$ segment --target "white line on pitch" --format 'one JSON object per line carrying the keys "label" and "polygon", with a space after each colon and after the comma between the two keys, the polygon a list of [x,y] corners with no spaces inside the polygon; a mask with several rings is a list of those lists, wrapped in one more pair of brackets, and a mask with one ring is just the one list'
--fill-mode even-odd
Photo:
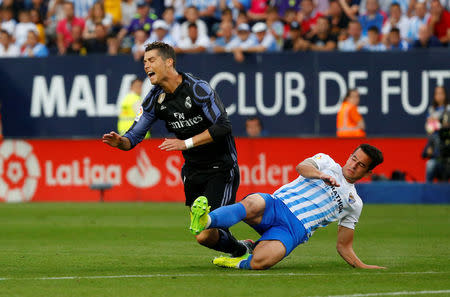
{"label": "white line on pitch", "polygon": [[[155,278],[178,277],[197,277],[210,276],[210,274],[198,273],[186,274],[155,274],[133,275],[111,275],[89,276],[67,276],[43,277],[21,278],[11,278],[6,277],[0,278],[0,281],[15,280],[62,280],[85,279],[106,279],[129,278]],[[247,276],[251,277],[260,276],[268,276],[272,277],[283,276],[320,276],[335,275],[335,273],[266,273],[248,272],[244,273],[240,272],[241,273],[216,273],[213,275],[218,276],[240,277]],[[423,271],[425,272],[388,272],[366,273],[357,272],[349,273],[347,274],[354,275],[360,275],[364,274],[369,275],[397,275],[420,274],[449,274],[450,272]]]}
{"label": "white line on pitch", "polygon": [[403,291],[395,292],[375,293],[359,294],[341,295],[337,295],[317,296],[310,296],[313,297],[360,297],[381,296],[391,296],[410,295],[414,295],[435,294],[439,294],[450,293],[450,290],[434,290],[432,291]]}

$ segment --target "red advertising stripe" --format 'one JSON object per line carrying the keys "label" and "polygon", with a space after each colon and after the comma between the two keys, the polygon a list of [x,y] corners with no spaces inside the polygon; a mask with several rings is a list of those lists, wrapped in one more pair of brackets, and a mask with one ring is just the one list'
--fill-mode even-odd
{"label": "red advertising stripe", "polygon": [[[27,201],[78,201],[83,202],[100,200],[100,191],[90,189],[91,184],[113,184],[112,188],[104,192],[104,201],[184,201],[183,187],[179,172],[184,160],[180,152],[161,152],[157,146],[163,141],[158,138],[144,141],[132,151],[125,152],[109,147],[98,140],[5,140],[0,145],[0,201],[16,202]],[[238,193],[238,199],[251,192],[271,192],[296,177],[295,166],[304,159],[319,152],[330,154],[339,164],[344,164],[349,155],[361,141],[354,139],[316,138],[312,139],[292,138],[251,139],[241,138],[236,140],[241,176],[241,183]],[[423,182],[425,170],[425,161],[420,158],[421,151],[427,139],[376,139],[364,140],[378,147],[384,152],[385,162],[373,172],[390,176],[393,170],[405,170],[410,178]]]}

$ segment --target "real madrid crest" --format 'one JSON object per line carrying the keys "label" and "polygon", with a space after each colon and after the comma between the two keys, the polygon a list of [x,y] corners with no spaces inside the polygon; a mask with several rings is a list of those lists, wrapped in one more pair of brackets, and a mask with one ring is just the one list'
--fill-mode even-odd
{"label": "real madrid crest", "polygon": [[161,93],[158,98],[158,103],[160,104],[164,101],[166,94],[165,93]]}
{"label": "real madrid crest", "polygon": [[192,104],[190,96],[186,97],[185,103],[185,107],[189,109],[192,107]]}

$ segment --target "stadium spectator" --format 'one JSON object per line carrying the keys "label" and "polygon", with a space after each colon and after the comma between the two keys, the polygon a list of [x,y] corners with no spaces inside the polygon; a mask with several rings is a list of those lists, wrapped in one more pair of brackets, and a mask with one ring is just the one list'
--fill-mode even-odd
{"label": "stadium spectator", "polygon": [[329,3],[329,8],[328,13],[327,15],[330,21],[331,26],[331,30],[330,33],[339,36],[341,32],[347,28],[350,20],[347,16],[343,11],[340,5],[337,0],[330,0]]}
{"label": "stadium spectator", "polygon": [[362,50],[375,52],[384,51],[386,50],[386,46],[380,41],[380,36],[378,27],[374,26],[373,26],[368,29],[368,35],[366,41],[367,42],[363,45]]}
{"label": "stadium spectator", "polygon": [[156,20],[153,24],[153,30],[149,37],[145,43],[148,44],[152,43],[156,41],[160,41],[170,45],[172,47],[176,45],[176,42],[169,32],[169,27],[167,23],[163,20]]}
{"label": "stadium spectator", "polygon": [[256,38],[255,42],[256,44],[244,49],[244,52],[252,53],[259,52],[270,52],[279,51],[279,48],[277,44],[276,40],[273,35],[269,31],[266,24],[263,22],[258,22],[252,26],[252,32],[254,33]]}
{"label": "stadium spectator", "polygon": [[269,7],[267,10],[267,14],[266,23],[268,30],[276,40],[278,45],[282,47],[283,39],[283,34],[284,28],[283,24],[279,19],[279,15],[277,9],[274,7]]}
{"label": "stadium spectator", "polygon": [[72,29],[72,34],[73,40],[69,45],[66,52],[67,55],[76,55],[85,56],[87,53],[86,45],[84,39],[83,41],[82,35],[83,29],[79,26],[73,26]]}
{"label": "stadium spectator", "polygon": [[263,124],[260,118],[255,116],[246,119],[245,125],[246,133],[247,137],[254,138],[263,137],[261,136],[266,136],[266,132],[263,129]]}
{"label": "stadium spectator", "polygon": [[84,30],[85,23],[84,19],[75,17],[74,12],[74,7],[72,2],[65,1],[63,6],[65,15],[65,18],[59,21],[56,29],[57,37],[57,45],[59,54],[64,55],[69,45],[73,40],[71,33],[71,29],[75,26],[80,26]]}
{"label": "stadium spectator", "polygon": [[300,6],[301,0],[273,0],[275,1],[271,1],[271,5],[277,8],[279,15],[282,19],[286,17],[286,12],[288,11],[292,11],[295,13],[299,11],[300,10]]}
{"label": "stadium spectator", "polygon": [[164,4],[166,8],[171,7],[174,9],[174,17],[176,21],[176,22],[180,22],[184,18],[186,6],[185,5],[185,1],[183,0],[164,0]]}
{"label": "stadium spectator", "polygon": [[96,24],[100,23],[104,26],[108,33],[113,23],[112,15],[106,14],[104,10],[103,4],[97,1],[92,7],[88,17],[86,19],[85,25],[83,33],[83,38],[86,40],[95,38],[96,33],[95,32]]}
{"label": "stadium spectator", "polygon": [[10,57],[16,57],[20,56],[20,48],[16,46],[12,39],[12,37],[8,31],[4,29],[0,29],[0,58]]}
{"label": "stadium spectator", "polygon": [[7,31],[11,36],[14,34],[17,22],[14,18],[14,12],[12,8],[10,7],[5,7],[1,9],[1,19],[0,28]]}
{"label": "stadium spectator", "polygon": [[188,36],[181,39],[175,50],[176,53],[197,53],[206,52],[206,51],[210,45],[209,37],[199,35],[198,28],[196,23],[192,23],[188,25]]}
{"label": "stadium spectator", "polygon": [[162,17],[164,21],[168,24],[169,28],[169,33],[177,44],[181,38],[181,28],[180,24],[176,21],[175,16],[175,11],[173,7],[167,7],[164,11]]}
{"label": "stadium spectator", "polygon": [[[143,82],[140,78],[136,78],[131,82],[130,89],[127,95],[121,100],[120,107],[120,112],[118,118],[118,122],[117,127],[119,135],[124,135],[129,129],[133,124],[139,112],[142,103],[141,96]],[[150,138],[150,132],[147,132],[144,138],[146,139]],[[136,33],[140,31],[144,32],[141,30],[134,32]]]}
{"label": "stadium spectator", "polygon": [[39,42],[43,44],[46,44],[46,38],[45,27],[42,21],[41,17],[39,13],[36,9],[32,9],[31,11],[30,9],[30,16],[31,20],[36,26],[38,32]]}
{"label": "stadium spectator", "polygon": [[288,37],[285,41],[283,45],[283,50],[286,51],[298,51],[299,49],[299,43],[303,40],[301,32],[301,27],[299,23],[297,22],[292,22],[290,26],[289,36]]}
{"label": "stadium spectator", "polygon": [[139,1],[137,5],[137,14],[133,18],[130,23],[128,27],[123,27],[119,32],[117,36],[117,40],[121,47],[126,51],[132,47],[132,36],[135,31],[140,29],[144,30],[148,35],[151,32],[153,23],[157,18],[153,13],[150,13],[150,8],[147,2],[143,1]]}
{"label": "stadium spectator", "polygon": [[296,21],[301,24],[302,30],[302,32],[306,38],[308,38],[312,36],[317,32],[313,30],[312,30],[315,26],[317,22],[317,20],[324,14],[317,12],[315,12],[315,5],[313,1],[314,0],[302,0],[301,3],[301,9],[297,14],[297,16]]}
{"label": "stadium spectator", "polygon": [[[386,19],[387,17],[386,11],[387,13],[391,4],[391,3],[400,1],[398,0],[377,0],[377,6],[380,12]],[[370,1],[366,0],[362,0],[360,1],[359,10],[359,15],[363,15],[367,13],[371,4],[367,3]],[[405,0],[403,1],[407,1],[409,0]]]}
{"label": "stadium spectator", "polygon": [[200,0],[202,1],[194,0],[185,0],[186,7],[191,7],[193,6],[197,8],[199,18],[204,21],[208,28],[208,32],[211,32],[211,29],[214,23],[221,21],[217,18],[220,18],[219,3],[217,0]]}
{"label": "stadium spectator", "polygon": [[324,16],[318,17],[317,24],[314,31],[318,32],[311,37],[301,42],[300,41],[299,49],[305,51],[309,50],[316,51],[331,51],[336,49],[337,45],[337,36],[330,33],[330,23],[328,18]]}
{"label": "stadium spectator", "polygon": [[194,6],[188,6],[185,11],[185,15],[186,21],[181,24],[181,29],[180,40],[187,37],[188,35],[188,26],[193,23],[195,23],[197,27],[198,31],[198,35],[203,38],[208,38],[208,28],[205,22],[199,18],[199,16],[198,9]]}
{"label": "stadium spectator", "polygon": [[29,11],[24,10],[20,10],[22,11],[19,11],[19,21],[16,25],[15,27],[14,36],[15,42],[18,47],[22,47],[23,46],[27,39],[28,31],[32,30],[33,31],[37,33],[38,33],[37,27],[36,26],[31,20],[30,14]]}
{"label": "stadium spectator", "polygon": [[379,8],[378,1],[376,0],[367,0],[367,12],[359,17],[358,19],[361,25],[362,29],[362,33],[363,37],[368,36],[368,32],[369,28],[376,26],[380,32],[381,30],[386,18],[386,15]]}
{"label": "stadium spectator", "polygon": [[417,49],[426,49],[436,47],[442,47],[442,44],[437,37],[432,35],[429,26],[426,24],[424,24],[419,27],[418,36],[418,40],[415,40],[412,45],[412,48]]}
{"label": "stadium spectator", "polygon": [[131,50],[133,57],[136,61],[141,60],[145,52],[146,41],[148,38],[147,32],[143,29],[139,29],[134,32],[134,43]]}
{"label": "stadium spectator", "polygon": [[400,30],[397,28],[392,28],[388,35],[386,39],[386,50],[399,51],[406,51],[410,48],[407,42],[401,38],[400,34]]}
{"label": "stadium spectator", "polygon": [[233,32],[233,25],[231,22],[227,21],[222,21],[221,25],[220,23],[220,28],[218,32],[218,37],[214,42],[212,46],[212,51],[215,53],[221,53],[229,51],[228,45],[235,39],[238,38]]}
{"label": "stadium spectator", "polygon": [[293,9],[287,9],[284,16],[283,21],[284,24],[283,29],[283,34],[282,38],[285,39],[289,38],[290,26],[293,22],[297,23],[296,20],[296,14],[297,12]]}
{"label": "stadium spectator", "polygon": [[361,50],[365,43],[368,42],[365,40],[367,39],[362,37],[362,29],[360,24],[357,20],[353,20],[349,22],[348,29],[347,31],[348,35],[347,39],[339,41],[338,44],[338,49],[342,51],[352,52]]}
{"label": "stadium spectator", "polygon": [[131,21],[137,12],[137,6],[136,1],[132,0],[122,0],[121,3],[121,19],[120,23],[122,27],[128,27],[131,22]]}
{"label": "stadium spectator", "polygon": [[357,89],[350,89],[345,96],[341,106],[337,114],[337,119],[336,123],[337,131],[336,135],[340,138],[366,137],[365,128],[365,123],[363,118],[357,109],[360,101],[360,97],[359,93]]}
{"label": "stadium spectator", "polygon": [[21,52],[21,56],[26,57],[47,57],[49,53],[47,48],[44,44],[40,43],[39,42],[39,38],[38,33],[32,30],[30,30],[27,35],[27,39]]}
{"label": "stadium spectator", "polygon": [[250,8],[247,12],[250,21],[255,22],[259,21],[263,21],[267,18],[266,12],[269,6],[266,0],[251,0],[251,3]]}
{"label": "stadium spectator", "polygon": [[101,53],[114,55],[116,50],[111,47],[113,46],[108,44],[108,38],[106,28],[103,24],[99,23],[98,22],[95,26],[95,34],[94,38],[88,39],[86,41],[86,45],[87,53],[90,54],[96,53],[101,54]]}
{"label": "stadium spectator", "polygon": [[226,9],[230,9],[231,11],[232,16],[233,20],[236,20],[238,15],[240,11],[246,11],[250,9],[251,4],[251,0],[219,0],[219,8],[222,12]]}
{"label": "stadium spectator", "polygon": [[191,208],[191,219],[190,230],[194,235],[210,228],[229,228],[241,221],[245,222],[261,235],[252,253],[247,253],[241,257],[223,256],[214,259],[212,264],[228,268],[261,270],[270,268],[286,257],[299,245],[306,242],[318,228],[327,226],[334,221],[338,221],[337,242],[336,248],[339,255],[351,266],[364,269],[384,269],[385,267],[364,264],[356,255],[353,249],[354,231],[362,210],[363,203],[355,188],[354,183],[364,177],[369,176],[374,168],[383,162],[383,154],[377,148],[367,144],[362,144],[351,153],[343,168],[326,154],[320,153],[304,160],[296,166],[296,172],[300,175],[293,181],[284,185],[272,194],[259,193],[247,195],[241,202],[228,206],[224,206],[209,213],[208,198],[201,196],[196,199]]}
{"label": "stadium spectator", "polygon": [[105,11],[105,13],[111,15],[112,17],[114,26],[120,26],[122,18],[121,9],[121,0],[100,0],[103,4]]}
{"label": "stadium spectator", "polygon": [[30,11],[34,10],[38,13],[39,17],[39,19],[43,20],[46,18],[48,9],[48,1],[40,0],[31,0],[31,4],[29,8],[27,9]]}
{"label": "stadium spectator", "polygon": [[392,3],[390,7],[390,15],[389,17],[383,26],[381,31],[383,35],[383,38],[385,41],[391,31],[392,28],[398,28],[400,32],[400,37],[405,40],[408,36],[409,27],[410,25],[410,21],[408,17],[402,14],[400,5],[397,3]]}
{"label": "stadium spectator", "polygon": [[357,18],[359,14],[359,8],[360,0],[338,0],[339,3],[345,15],[351,20],[357,20]]}
{"label": "stadium spectator", "polygon": [[449,124],[448,119],[445,119],[445,115],[448,115],[450,108],[447,91],[445,87],[441,86],[436,86],[434,90],[434,94],[432,103],[428,110],[428,113],[425,125],[425,129],[428,135],[428,141],[421,156],[428,159],[426,163],[426,182],[432,182],[435,178],[441,181],[447,179],[445,161],[442,157],[441,152],[441,141],[439,132],[443,127],[448,128]]}
{"label": "stadium spectator", "polygon": [[410,42],[413,42],[419,39],[419,28],[420,26],[428,23],[429,15],[427,12],[426,3],[421,1],[417,1],[415,5],[415,7],[414,11],[415,15],[410,19],[410,24],[407,36],[407,40]]}
{"label": "stadium spectator", "polygon": [[86,19],[89,15],[92,7],[97,0],[72,0],[72,1],[74,5],[74,11],[75,17]]}
{"label": "stadium spectator", "polygon": [[244,50],[255,45],[256,45],[256,37],[251,34],[249,25],[245,23],[241,23],[237,28],[237,38],[233,39],[227,46],[226,51],[232,51],[235,59],[238,62],[243,62],[245,57],[244,56]]}
{"label": "stadium spectator", "polygon": [[65,18],[64,5],[64,0],[50,0],[48,6],[47,16],[45,20],[47,41],[51,43],[51,44],[55,43],[56,37],[56,29],[59,22]]}
{"label": "stadium spectator", "polygon": [[437,0],[431,0],[430,7],[430,17],[428,21],[429,27],[431,31],[434,36],[438,37],[441,43],[446,44],[450,41],[450,13],[442,7],[441,3]]}

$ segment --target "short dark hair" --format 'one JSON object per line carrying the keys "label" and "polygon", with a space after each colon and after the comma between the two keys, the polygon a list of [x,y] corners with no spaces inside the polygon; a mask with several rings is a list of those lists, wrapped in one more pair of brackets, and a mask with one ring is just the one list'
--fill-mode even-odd
{"label": "short dark hair", "polygon": [[176,62],[176,55],[174,50],[173,47],[163,42],[158,41],[154,41],[156,42],[151,43],[146,46],[145,51],[146,52],[156,49],[157,50],[159,55],[164,59],[162,60],[166,60],[170,58],[173,60],[173,65],[175,68]]}
{"label": "short dark hair", "polygon": [[191,22],[188,24],[188,28],[189,28],[193,27],[198,28],[197,24],[195,22]]}
{"label": "short dark hair", "polygon": [[398,28],[394,27],[390,30],[390,33],[395,33],[400,34],[400,30]]}
{"label": "short dark hair", "polygon": [[380,31],[378,27],[376,26],[372,26],[368,28],[368,31],[371,31],[377,33],[378,35]]}
{"label": "short dark hair", "polygon": [[365,143],[358,146],[353,153],[360,149],[367,155],[370,157],[371,161],[370,166],[369,164],[368,168],[369,171],[373,169],[384,161],[384,158],[382,152],[377,148],[371,145]]}

